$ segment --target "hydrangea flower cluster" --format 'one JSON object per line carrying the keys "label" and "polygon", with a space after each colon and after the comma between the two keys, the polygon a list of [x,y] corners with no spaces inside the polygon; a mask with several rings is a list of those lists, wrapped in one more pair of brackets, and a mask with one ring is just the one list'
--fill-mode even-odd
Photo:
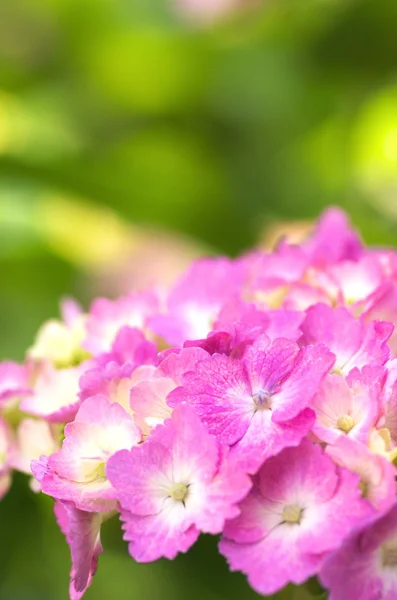
{"label": "hydrangea flower cluster", "polygon": [[101,523],[115,515],[120,516],[130,555],[139,563],[174,557],[190,549],[202,532],[220,536],[219,550],[232,570],[243,571],[254,591],[271,596],[290,582],[299,585],[316,575],[332,600],[390,600],[397,597],[397,511],[395,473],[397,454],[397,335],[393,325],[397,320],[397,251],[365,248],[342,212],[334,208],[324,212],[311,236],[298,246],[282,240],[273,252],[255,251],[236,259],[208,258],[195,262],[170,290],[155,288],[112,300],[96,299],[86,313],[71,299],[62,304],[62,319],[44,323],[23,364],[5,362],[0,365],[0,494],[5,495],[14,469],[30,474],[32,488],[54,497],[55,516],[71,550],[70,599],[79,600],[92,581],[102,549],[100,538]]}

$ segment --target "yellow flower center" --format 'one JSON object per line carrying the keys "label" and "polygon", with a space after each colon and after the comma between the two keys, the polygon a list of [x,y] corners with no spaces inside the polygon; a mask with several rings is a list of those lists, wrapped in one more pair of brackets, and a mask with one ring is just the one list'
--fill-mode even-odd
{"label": "yellow flower center", "polygon": [[369,485],[367,481],[361,480],[359,484],[359,487],[361,491],[361,495],[363,498],[367,498],[368,497],[369,489]]}
{"label": "yellow flower center", "polygon": [[354,427],[355,423],[353,419],[350,415],[346,414],[345,414],[338,419],[337,424],[338,429],[339,429],[345,433],[349,433],[352,428]]}
{"label": "yellow flower center", "polygon": [[183,502],[185,499],[187,495],[188,491],[188,487],[186,484],[180,483],[176,483],[172,485],[172,486],[169,493],[170,493],[171,498],[172,498],[176,501],[178,501]]}
{"label": "yellow flower center", "polygon": [[282,514],[283,522],[294,524],[299,524],[301,519],[302,514],[302,510],[299,506],[295,505],[286,505],[283,510]]}
{"label": "yellow flower center", "polygon": [[106,478],[105,468],[106,464],[105,462],[101,462],[98,466],[96,470],[96,474],[97,478]]}
{"label": "yellow flower center", "polygon": [[383,566],[390,566],[395,567],[397,564],[397,546],[393,543],[386,543],[381,546],[382,563]]}

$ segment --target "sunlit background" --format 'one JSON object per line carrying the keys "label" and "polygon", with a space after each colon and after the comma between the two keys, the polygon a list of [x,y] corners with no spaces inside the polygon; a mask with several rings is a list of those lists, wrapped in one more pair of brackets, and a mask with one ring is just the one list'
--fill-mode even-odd
{"label": "sunlit background", "polygon": [[[87,305],[95,294],[114,295],[159,280],[169,283],[194,256],[220,252],[235,255],[256,243],[271,244],[288,221],[311,221],[328,203],[343,205],[370,244],[397,244],[397,2],[383,0],[0,0],[0,358],[21,359],[41,321],[57,315],[59,297],[71,294]],[[216,552],[216,541],[204,537],[190,553],[171,563],[161,561],[154,565],[137,565],[129,558],[116,521],[104,527],[105,550],[94,585],[87,593],[86,600],[117,600],[256,599],[241,575],[229,575],[223,559]],[[69,564],[68,547],[54,524],[50,499],[32,495],[24,477],[16,477],[11,493],[0,504],[0,600],[66,600]]]}

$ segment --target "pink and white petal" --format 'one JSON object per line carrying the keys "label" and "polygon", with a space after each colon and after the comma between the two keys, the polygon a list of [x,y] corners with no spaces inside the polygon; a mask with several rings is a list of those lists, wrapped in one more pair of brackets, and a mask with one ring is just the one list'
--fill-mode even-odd
{"label": "pink and white petal", "polygon": [[268,499],[263,497],[258,487],[255,485],[251,492],[239,505],[240,513],[237,517],[226,522],[224,530],[224,537],[231,541],[234,541],[243,544],[258,542],[268,535],[274,528],[282,523],[283,519],[282,515],[283,505],[281,502]]}
{"label": "pink and white petal", "polygon": [[120,329],[125,326],[136,328],[143,328],[150,316],[159,311],[159,298],[153,291],[146,291],[146,292],[131,294],[129,296],[121,297],[113,301],[103,298],[96,299],[91,306],[86,322],[87,336],[83,344],[86,349],[96,355],[100,353],[109,351]]}
{"label": "pink and white petal", "polygon": [[183,401],[192,405],[211,434],[219,436],[220,441],[226,444],[232,444],[241,439],[248,427],[254,408],[251,389],[247,373],[245,368],[241,361],[222,355],[216,355],[197,364],[194,372],[186,373],[183,377],[183,386],[172,391],[167,398],[167,402],[172,408]]}
{"label": "pink and white petal", "polygon": [[133,412],[134,420],[145,436],[149,433],[152,427],[162,423],[171,416],[172,410],[166,402],[167,394],[176,388],[176,383],[172,379],[165,377],[161,377],[148,381],[143,381],[134,386],[130,392],[130,406]]}
{"label": "pink and white petal", "polygon": [[265,461],[271,457],[275,456],[285,448],[298,446],[311,429],[315,419],[315,413],[310,409],[306,409],[293,419],[287,422],[281,423],[275,423],[272,418],[272,413],[268,410],[259,410],[253,415],[246,433],[231,449],[231,455],[241,469],[248,473],[255,474]]}
{"label": "pink and white petal", "polygon": [[213,436],[209,434],[207,429],[193,408],[187,404],[181,404],[174,409],[171,419],[166,421],[164,425],[154,429],[149,440],[163,445],[172,455],[174,481],[182,482],[187,481],[192,482],[199,481],[201,485],[207,486],[215,475],[219,460],[219,453],[218,440]]}
{"label": "pink and white petal", "polygon": [[387,510],[393,504],[395,496],[395,468],[389,461],[382,456],[371,452],[367,446],[361,444],[350,438],[345,436],[338,439],[335,445],[326,447],[326,452],[338,464],[358,474],[366,488],[366,497],[373,506],[378,510]]}
{"label": "pink and white petal", "polygon": [[331,302],[330,298],[325,291],[311,285],[303,283],[294,283],[289,288],[283,299],[282,305],[285,310],[305,311],[310,307],[319,303],[323,303],[327,304]]}
{"label": "pink and white petal", "polygon": [[289,420],[293,418],[304,409],[308,407],[312,399],[319,389],[321,382],[332,367],[336,357],[330,352],[326,346],[322,344],[314,346],[308,346],[300,350],[291,374],[282,385],[280,391],[272,397],[273,415],[273,421],[281,423]]}
{"label": "pink and white petal", "polygon": [[367,299],[382,283],[384,278],[382,269],[379,261],[374,255],[364,255],[357,261],[344,261],[331,267],[329,271],[331,275],[336,281],[343,294],[344,304],[350,304]]}
{"label": "pink and white petal", "polygon": [[276,502],[281,505],[292,504],[308,507],[326,502],[333,496],[338,484],[338,479],[335,466],[324,453],[319,445],[312,443],[305,438],[298,447],[285,448],[280,454],[268,460],[262,468],[259,474],[259,488],[266,502]]}
{"label": "pink and white petal", "polygon": [[112,352],[117,358],[119,364],[129,363],[135,367],[142,365],[155,365],[157,362],[157,346],[152,342],[148,341],[140,329],[128,326],[123,326],[118,332],[112,345]]}
{"label": "pink and white petal", "polygon": [[39,459],[41,455],[48,455],[56,451],[58,447],[57,443],[50,425],[45,421],[27,418],[20,422],[17,430],[16,445],[15,452],[12,457],[11,463],[14,468],[31,476],[31,461]]}
{"label": "pink and white petal", "polygon": [[100,539],[100,529],[102,524],[106,517],[102,514],[91,513],[82,511],[78,509],[71,503],[57,501],[54,506],[54,510],[57,521],[68,542],[71,552],[72,563],[70,587],[70,596],[71,600],[80,600],[91,583],[97,569],[98,557],[103,551]]}
{"label": "pink and white petal", "polygon": [[[182,345],[186,339],[195,339],[195,331],[185,316],[178,313],[173,313],[169,314],[158,314],[148,319],[148,327],[161,339],[165,340],[166,343],[172,346],[182,346]],[[208,332],[208,318],[206,318],[203,327],[199,327],[199,331],[205,330],[204,337]]]}
{"label": "pink and white petal", "polygon": [[375,517],[345,540],[341,547],[327,557],[320,574],[320,581],[329,591],[331,600],[349,600],[354,597],[358,597],[362,600],[372,600],[378,598],[385,600],[392,600],[396,597],[397,583],[394,566],[385,567],[382,563],[381,548],[383,544],[392,541],[395,548],[397,525],[397,516],[396,503],[390,511],[375,519]]}
{"label": "pink and white petal", "polygon": [[382,321],[375,321],[368,324],[365,328],[362,342],[360,347],[356,354],[351,358],[345,366],[345,373],[356,367],[360,368],[366,365],[377,365],[381,366],[386,364],[390,357],[390,350],[387,343],[394,330],[393,323]]}
{"label": "pink and white petal", "polygon": [[334,374],[329,374],[323,382],[318,392],[312,401],[311,405],[316,414],[316,422],[313,428],[313,432],[319,439],[328,443],[334,443],[343,432],[337,428],[338,419],[343,415],[350,414],[351,404],[351,391],[346,381],[341,376]]}
{"label": "pink and white petal", "polygon": [[361,321],[357,320],[351,315],[347,309],[343,307],[336,309],[321,303],[309,307],[306,313],[306,317],[301,327],[303,334],[301,342],[304,345],[314,344],[324,342],[337,357],[336,364],[337,368],[342,368],[360,348],[362,343],[364,333],[363,331],[364,327]]}
{"label": "pink and white petal", "polygon": [[351,228],[346,215],[342,210],[336,207],[331,207],[323,212],[317,223],[316,228],[311,238],[304,244],[304,248],[310,257],[312,264],[322,267],[322,266],[337,263],[343,260],[350,260],[357,261],[363,255],[364,251],[363,245],[357,233]]}
{"label": "pink and white petal", "polygon": [[162,445],[151,442],[135,447],[130,450],[121,450],[110,458],[106,467],[106,474],[115,491],[115,495],[123,508],[138,516],[153,515],[157,514],[163,506],[164,498],[168,496],[169,490],[172,483],[173,468],[171,452]]}
{"label": "pink and white petal", "polygon": [[300,327],[305,317],[304,311],[281,309],[279,310],[271,310],[266,313],[270,317],[270,322],[266,330],[266,333],[272,341],[278,338],[286,338],[295,342],[300,338],[302,333]]}
{"label": "pink and white petal", "polygon": [[274,594],[290,582],[299,585],[317,572],[322,562],[322,556],[317,554],[304,555],[300,552],[296,542],[299,535],[299,527],[283,524],[275,527],[268,536],[257,542],[248,544],[239,544],[225,538],[221,540],[219,547],[220,553],[225,556],[232,571],[241,571],[246,574],[251,587],[257,592],[266,596]]}
{"label": "pink and white petal", "polygon": [[382,594],[382,590],[383,584],[382,579],[376,570],[376,561],[370,553],[360,553],[359,540],[358,536],[353,536],[343,543],[340,549],[330,554],[321,569],[319,576],[321,584],[326,588],[329,593],[329,600],[350,600],[357,597],[361,600],[374,600],[378,598],[386,600]]}
{"label": "pink and white petal", "polygon": [[[229,329],[233,323],[240,322],[252,328],[259,328],[263,334],[270,325],[270,311],[265,311],[261,310],[253,303],[246,302],[238,297],[236,297],[231,300],[227,301],[223,306],[214,325],[214,329],[220,331],[225,331],[230,332]],[[284,337],[280,335],[276,337]]]}
{"label": "pink and white petal", "polygon": [[208,353],[201,348],[195,347],[183,348],[177,353],[170,353],[162,360],[158,367],[156,374],[159,377],[167,377],[172,379],[177,385],[181,385],[182,381],[182,377],[184,373],[194,370],[195,365],[200,361],[208,358]]}
{"label": "pink and white petal", "polygon": [[196,541],[199,535],[198,529],[193,525],[185,529],[183,525],[184,519],[184,508],[182,504],[169,502],[158,514],[143,516],[135,515],[125,510],[121,511],[121,518],[123,522],[124,539],[129,542],[129,554],[138,562],[143,563],[152,562],[163,557],[173,560],[179,552],[186,553]]}
{"label": "pink and white petal", "polygon": [[206,487],[206,499],[205,504],[197,514],[195,518],[195,525],[204,533],[217,534],[223,531],[225,525],[225,521],[235,518],[240,512],[238,504],[248,493],[252,486],[252,481],[250,477],[236,467],[236,465],[231,458],[226,449],[221,452],[222,455],[220,468],[214,478]]}
{"label": "pink and white petal", "polygon": [[253,392],[265,390],[270,392],[278,388],[283,381],[289,376],[294,367],[299,350],[298,346],[293,342],[286,339],[280,338],[271,343],[267,336],[260,336],[253,345],[248,347],[244,355],[244,362],[247,368]]}
{"label": "pink and white petal", "polygon": [[359,476],[342,468],[339,471],[339,483],[334,495],[328,502],[320,503],[310,507],[303,515],[299,539],[297,543],[300,550],[305,553],[325,553],[339,547],[342,540],[347,537],[349,533],[372,518],[375,512],[370,503],[362,498],[359,483]]}
{"label": "pink and white petal", "polygon": [[24,396],[30,394],[32,390],[29,384],[29,375],[27,366],[10,361],[6,362],[0,362],[0,404],[2,404],[6,401],[11,399],[11,398]]}
{"label": "pink and white petal", "polygon": [[103,479],[86,483],[72,482],[64,478],[59,477],[55,472],[51,471],[43,473],[39,471],[40,467],[36,461],[32,461],[32,470],[37,479],[41,478],[41,488],[43,492],[59,500],[72,502],[77,508],[83,511],[96,513],[103,512],[108,512],[116,509],[117,503],[115,498],[116,494],[109,481]]}
{"label": "pink and white petal", "polygon": [[82,371],[82,367],[74,367],[56,370],[47,362],[40,371],[35,383],[33,394],[23,399],[21,403],[21,408],[24,412],[44,418],[50,422],[59,423],[64,423],[73,420],[80,404],[80,400],[78,395],[79,387],[79,381]]}

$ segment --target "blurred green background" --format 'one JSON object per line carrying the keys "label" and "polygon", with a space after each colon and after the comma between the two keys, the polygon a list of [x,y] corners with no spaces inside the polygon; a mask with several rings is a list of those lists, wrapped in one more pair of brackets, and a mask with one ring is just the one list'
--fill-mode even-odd
{"label": "blurred green background", "polygon": [[[266,237],[265,230],[272,222],[314,219],[326,204],[342,204],[369,243],[395,245],[397,212],[397,3],[390,0],[270,0],[247,3],[216,21],[187,19],[168,0],[0,0],[0,358],[21,359],[41,321],[57,314],[59,297],[72,294],[86,305],[98,292],[112,296],[156,278],[171,279],[185,261],[203,252],[238,253]],[[105,554],[87,600],[174,599],[255,599],[241,575],[229,575],[223,559],[216,554],[216,541],[203,537],[187,556],[153,565],[136,565],[128,556],[115,521],[104,527]],[[0,600],[66,600],[69,562],[68,549],[55,524],[49,499],[31,494],[25,478],[16,476],[13,489],[0,505]]]}

